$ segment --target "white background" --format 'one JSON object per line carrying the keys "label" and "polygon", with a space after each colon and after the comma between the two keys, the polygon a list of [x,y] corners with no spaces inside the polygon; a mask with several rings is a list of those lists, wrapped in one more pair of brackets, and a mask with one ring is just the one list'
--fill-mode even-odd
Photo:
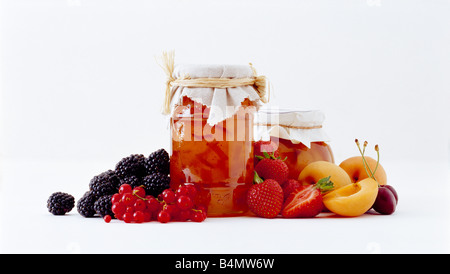
{"label": "white background", "polygon": [[[449,174],[450,140],[450,1],[386,0],[305,1],[231,0],[124,1],[112,0],[2,0],[0,4],[0,157],[0,252],[62,253],[71,252],[94,253],[100,252],[193,253],[296,253],[317,252],[350,253],[421,253],[450,252],[450,178]],[[400,196],[398,211],[392,216],[365,215],[359,218],[322,218],[306,220],[267,220],[256,218],[210,218],[204,223],[127,225],[121,222],[106,224],[99,219],[84,219],[74,210],[65,217],[53,217],[45,208],[48,196],[55,191],[69,192],[78,199],[87,190],[89,181],[94,175],[111,168],[123,157],[133,153],[147,154],[161,147],[171,149],[167,121],[161,114],[165,76],[155,59],[163,50],[175,49],[177,63],[208,63],[253,64],[259,74],[267,76],[272,84],[271,105],[283,108],[320,109],[326,113],[325,129],[329,135],[337,163],[358,153],[353,139],[368,140],[370,146],[380,144],[382,163],[388,174],[388,183],[396,187]],[[148,234],[143,241],[127,240],[112,244],[109,239],[121,232]],[[258,236],[277,234],[278,240],[257,241]],[[331,235],[317,240],[308,234],[316,231]],[[173,239],[179,232],[191,236]],[[166,233],[165,237],[152,236]]]}

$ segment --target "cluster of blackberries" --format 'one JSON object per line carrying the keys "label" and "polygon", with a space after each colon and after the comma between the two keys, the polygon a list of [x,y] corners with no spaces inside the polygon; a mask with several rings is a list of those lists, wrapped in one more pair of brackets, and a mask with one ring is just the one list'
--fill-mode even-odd
{"label": "cluster of blackberries", "polygon": [[[169,155],[165,149],[160,149],[150,154],[148,158],[141,154],[133,154],[120,160],[116,165],[114,170],[109,170],[93,177],[89,184],[89,189],[77,202],[77,210],[79,214],[85,217],[92,217],[97,214],[103,217],[106,215],[114,216],[111,210],[111,198],[113,194],[118,193],[119,187],[123,184],[130,184],[132,187],[141,186],[145,189],[146,195],[150,195],[157,197],[164,190],[170,187],[170,166]],[[48,199],[47,206],[50,212],[55,215],[62,215],[70,211],[74,206],[74,198],[69,194],[65,193],[59,194],[55,193]]]}

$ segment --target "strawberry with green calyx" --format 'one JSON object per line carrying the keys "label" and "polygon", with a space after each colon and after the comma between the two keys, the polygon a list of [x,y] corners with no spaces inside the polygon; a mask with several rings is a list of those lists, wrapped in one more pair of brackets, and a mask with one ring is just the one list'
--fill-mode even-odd
{"label": "strawberry with green calyx", "polygon": [[280,212],[283,204],[283,191],[281,187],[278,182],[272,179],[268,179],[264,180],[255,171],[254,178],[254,185],[248,190],[247,197],[247,204],[251,212],[252,212],[258,216],[266,218],[273,218],[277,216]]}
{"label": "strawberry with green calyx", "polygon": [[272,179],[276,181],[282,186],[288,178],[289,173],[289,169],[286,163],[278,157],[275,157],[275,153],[270,154],[266,152],[263,152],[264,157],[260,156],[256,156],[260,160],[254,168],[258,175],[265,179]]}
{"label": "strawberry with green calyx", "polygon": [[259,161],[265,157],[264,152],[272,155],[276,158],[280,157],[280,156],[277,144],[269,140],[270,141],[262,141],[262,140],[254,143],[254,155],[255,159],[254,164],[256,165]]}
{"label": "strawberry with green calyx", "polygon": [[282,210],[281,215],[286,218],[309,218],[314,217],[322,211],[323,207],[323,193],[332,190],[334,187],[333,183],[330,180],[331,176],[320,179],[317,183],[299,188],[292,192],[285,202]]}

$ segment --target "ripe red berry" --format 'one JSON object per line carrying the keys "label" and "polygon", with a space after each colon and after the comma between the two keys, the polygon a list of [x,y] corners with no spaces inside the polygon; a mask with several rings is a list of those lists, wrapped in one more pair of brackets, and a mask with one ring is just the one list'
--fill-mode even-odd
{"label": "ripe red berry", "polygon": [[132,195],[133,194],[127,192],[122,195],[122,200],[125,206],[129,206],[133,205],[136,199],[136,197]]}
{"label": "ripe red berry", "polygon": [[136,223],[140,223],[144,222],[145,216],[143,212],[144,211],[135,211],[133,215],[133,219]]}
{"label": "ripe red berry", "polygon": [[146,201],[145,201],[141,199],[137,199],[134,204],[134,207],[135,211],[141,211],[145,210],[147,206],[145,205],[147,205]]}
{"label": "ripe red berry", "polygon": [[132,186],[128,184],[122,184],[119,189],[119,194],[130,193],[132,193]]}
{"label": "ripe red berry", "polygon": [[132,192],[132,194],[140,198],[144,198],[146,194],[145,191],[145,189],[141,187],[135,187]]}
{"label": "ripe red berry", "polygon": [[158,221],[162,223],[166,223],[170,221],[171,217],[169,213],[168,212],[163,210],[164,211],[159,212],[157,219]]}
{"label": "ripe red berry", "polygon": [[109,223],[111,220],[112,219],[110,215],[105,215],[103,218],[106,223]]}
{"label": "ripe red berry", "polygon": [[131,223],[133,220],[133,213],[126,213],[124,214],[123,215],[123,219],[125,223]]}
{"label": "ripe red berry", "polygon": [[204,214],[200,211],[195,210],[197,211],[192,211],[191,214],[191,220],[195,222],[201,222],[205,220],[205,218]]}
{"label": "ripe red berry", "polygon": [[177,206],[182,210],[187,210],[192,208],[193,207],[193,203],[191,199],[187,196],[185,196],[183,195],[178,198],[176,202],[177,202]]}
{"label": "ripe red berry", "polygon": [[163,199],[166,203],[170,203],[169,204],[174,202],[175,200],[175,194],[171,189],[167,189],[162,192],[162,195]]}
{"label": "ripe red berry", "polygon": [[122,197],[122,195],[118,193],[115,193],[111,198],[111,202],[112,204],[116,203],[120,201]]}
{"label": "ripe red berry", "polygon": [[121,216],[125,213],[126,207],[123,203],[124,202],[117,202],[119,203],[114,203],[111,208],[113,213],[117,216]]}

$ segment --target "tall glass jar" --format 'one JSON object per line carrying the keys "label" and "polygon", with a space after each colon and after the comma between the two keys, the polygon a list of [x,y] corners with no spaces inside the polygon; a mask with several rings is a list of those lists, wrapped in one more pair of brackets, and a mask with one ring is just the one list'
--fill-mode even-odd
{"label": "tall glass jar", "polygon": [[278,148],[281,157],[289,167],[289,179],[298,179],[300,172],[310,163],[317,161],[322,161],[335,162],[331,148],[328,143],[329,139],[322,128],[322,124],[325,117],[323,112],[317,110],[313,111],[281,110],[275,108],[271,110],[260,110],[257,114],[255,125],[255,136],[256,140],[269,141],[273,142]]}
{"label": "tall glass jar", "polygon": [[[171,116],[171,132],[172,142],[170,164],[171,187],[176,189],[179,185],[190,184],[195,186],[200,198],[197,202],[206,206],[208,216],[237,216],[246,214],[248,210],[246,202],[246,194],[253,181],[253,138],[254,116],[260,99],[259,95],[252,86],[245,88],[243,86],[223,88],[188,87],[184,86],[182,90],[176,90],[174,94],[178,95]],[[253,71],[247,66],[222,66],[213,66],[177,67],[174,72],[175,78],[188,74],[190,79],[207,78],[218,78],[235,79],[253,77]]]}

